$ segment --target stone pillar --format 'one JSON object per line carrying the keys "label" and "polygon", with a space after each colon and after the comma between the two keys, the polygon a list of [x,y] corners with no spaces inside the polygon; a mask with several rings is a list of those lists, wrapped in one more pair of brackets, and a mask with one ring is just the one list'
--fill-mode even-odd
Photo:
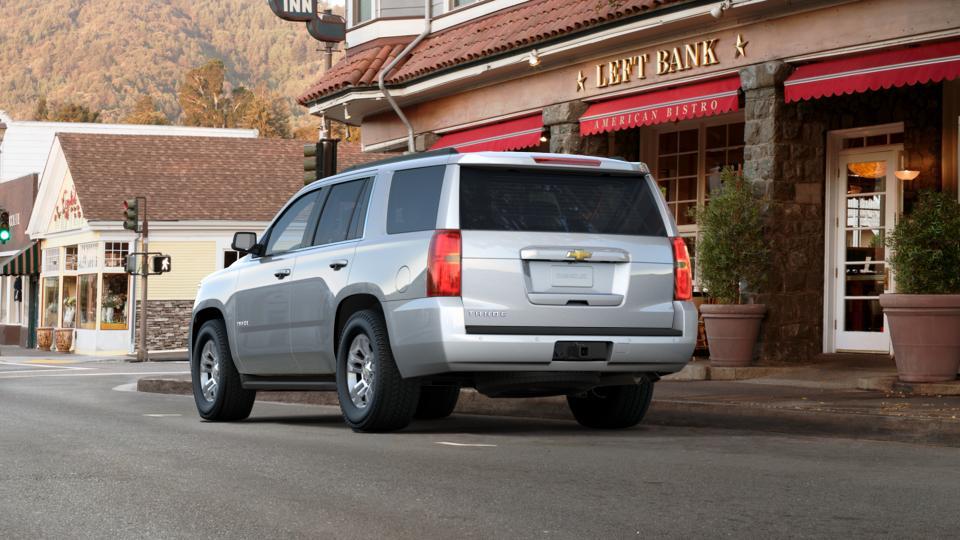
{"label": "stone pillar", "polygon": [[414,143],[416,152],[422,152],[427,151],[441,138],[435,132],[426,132],[415,136]]}
{"label": "stone pillar", "polygon": [[584,139],[580,136],[579,127],[579,119],[587,108],[586,103],[577,100],[546,106],[543,111],[543,125],[549,129],[550,143],[550,152],[558,153],[581,154],[585,153]]}
{"label": "stone pillar", "polygon": [[785,104],[783,96],[783,82],[791,71],[790,65],[777,61],[747,67],[740,72],[741,84],[745,94],[745,129],[744,176],[753,183],[763,203],[764,232],[771,253],[767,265],[767,281],[761,288],[751,291],[754,301],[766,304],[768,309],[761,336],[760,351],[761,361],[771,363],[804,361],[821,352],[823,327],[824,209],[825,125],[822,118],[806,103]]}

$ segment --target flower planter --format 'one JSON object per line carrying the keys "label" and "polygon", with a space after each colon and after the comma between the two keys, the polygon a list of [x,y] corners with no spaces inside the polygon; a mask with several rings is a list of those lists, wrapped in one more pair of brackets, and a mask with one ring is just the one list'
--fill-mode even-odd
{"label": "flower planter", "polygon": [[759,304],[740,305],[730,304],[703,304],[700,309],[704,321],[710,355],[710,365],[716,367],[742,367],[752,364],[754,346],[758,339],[762,320],[766,311],[765,305]]}
{"label": "flower planter", "polygon": [[74,334],[74,330],[70,328],[62,328],[56,330],[55,334],[57,351],[66,353],[72,350]]}
{"label": "flower planter", "polygon": [[53,343],[53,328],[48,327],[37,328],[37,342],[39,350],[50,351]]}
{"label": "flower planter", "polygon": [[960,295],[894,294],[883,294],[879,300],[888,321],[898,375],[900,381],[917,383],[950,381],[956,379],[960,363]]}

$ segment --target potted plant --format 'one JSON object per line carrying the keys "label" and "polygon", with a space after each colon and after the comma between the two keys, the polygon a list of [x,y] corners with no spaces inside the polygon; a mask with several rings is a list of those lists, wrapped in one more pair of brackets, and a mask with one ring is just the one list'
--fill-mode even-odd
{"label": "potted plant", "polygon": [[74,296],[65,298],[64,302],[63,323],[65,327],[72,328],[75,319],[77,298]]}
{"label": "potted plant", "polygon": [[759,336],[761,322],[766,312],[766,305],[745,303],[745,287],[755,290],[763,283],[768,256],[768,248],[764,238],[760,201],[745,178],[729,167],[721,171],[722,185],[718,192],[712,193],[709,205],[698,207],[696,214],[700,229],[697,247],[698,278],[702,289],[712,301],[701,306],[712,367],[738,367],[751,365],[753,350]]}
{"label": "potted plant", "polygon": [[106,294],[102,301],[102,306],[103,310],[102,317],[103,321],[107,323],[114,323],[115,311],[123,305],[123,300],[119,294]]}
{"label": "potted plant", "polygon": [[39,327],[36,331],[38,349],[46,351],[50,351],[53,343],[53,327]]}
{"label": "potted plant", "polygon": [[888,258],[896,279],[897,294],[884,294],[880,296],[880,303],[888,322],[899,379],[905,382],[938,382],[954,380],[960,367],[960,271],[960,203],[943,193],[922,192],[911,213],[900,220],[887,241],[887,245],[893,253]]}
{"label": "potted plant", "polygon": [[74,332],[74,328],[58,328],[55,332],[55,336],[56,348],[58,352],[68,352],[72,349]]}

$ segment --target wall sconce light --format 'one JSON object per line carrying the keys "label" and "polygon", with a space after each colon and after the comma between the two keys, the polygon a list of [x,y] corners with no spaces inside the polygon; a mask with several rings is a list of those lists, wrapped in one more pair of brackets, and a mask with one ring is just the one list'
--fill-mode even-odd
{"label": "wall sconce light", "polygon": [[542,143],[548,142],[549,138],[547,132],[543,132],[541,135],[540,140],[541,144]]}
{"label": "wall sconce light", "polygon": [[538,51],[535,49],[529,53],[527,61],[530,67],[535,67],[539,66],[541,62],[541,58]]}
{"label": "wall sconce light", "polygon": [[897,178],[902,181],[910,181],[915,180],[919,176],[920,172],[919,170],[909,169],[905,166],[905,160],[904,153],[900,151],[899,158],[899,168],[894,173]]}
{"label": "wall sconce light", "polygon": [[349,113],[348,108],[346,104],[344,104],[343,113],[345,121],[351,119],[351,115]]}
{"label": "wall sconce light", "polygon": [[724,11],[732,7],[732,0],[725,0],[710,10],[710,14],[714,19],[719,19],[724,15]]}

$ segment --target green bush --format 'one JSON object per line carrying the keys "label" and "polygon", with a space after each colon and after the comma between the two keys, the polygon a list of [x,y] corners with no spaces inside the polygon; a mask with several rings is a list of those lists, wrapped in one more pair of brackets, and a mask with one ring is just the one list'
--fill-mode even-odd
{"label": "green bush", "polygon": [[890,264],[895,274],[898,292],[910,294],[960,294],[960,204],[953,198],[941,192],[921,192],[917,202],[910,214],[902,218],[888,239],[887,246],[891,249]]}
{"label": "green bush", "polygon": [[720,303],[737,305],[741,300],[740,282],[745,282],[750,290],[755,291],[763,284],[769,252],[763,233],[763,222],[760,209],[760,200],[753,192],[747,180],[732,169],[726,168],[721,173],[722,187],[718,193],[713,193],[708,205],[697,207],[696,214],[700,230],[697,246],[697,259],[701,288]]}

